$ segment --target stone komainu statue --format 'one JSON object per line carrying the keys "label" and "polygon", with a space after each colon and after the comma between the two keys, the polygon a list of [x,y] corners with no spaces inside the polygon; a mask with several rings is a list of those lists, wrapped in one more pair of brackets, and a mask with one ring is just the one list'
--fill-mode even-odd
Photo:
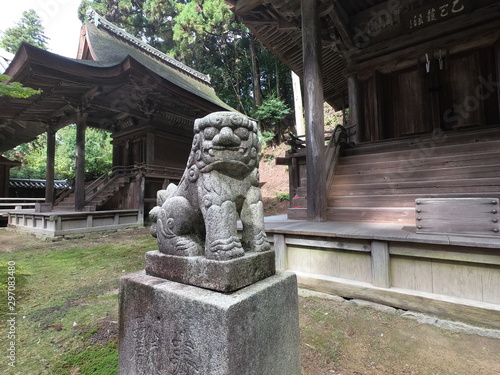
{"label": "stone komainu statue", "polygon": [[[166,254],[182,256],[195,256],[204,255],[208,259],[225,260],[236,258],[244,255],[244,249],[257,252],[271,250],[264,229],[263,207],[259,185],[258,164],[259,146],[256,123],[241,115],[230,112],[216,112],[195,121],[193,142],[186,169],[178,186],[171,184],[165,190],[158,192],[158,205],[149,212],[153,222],[151,234],[158,239],[159,251]],[[237,225],[238,215],[244,228],[241,242],[237,234]]]}

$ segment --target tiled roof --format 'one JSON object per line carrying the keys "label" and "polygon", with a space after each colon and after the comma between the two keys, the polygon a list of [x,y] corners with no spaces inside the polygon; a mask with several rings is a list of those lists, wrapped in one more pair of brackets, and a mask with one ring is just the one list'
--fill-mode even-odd
{"label": "tiled roof", "polygon": [[[11,178],[9,181],[9,187],[19,189],[19,188],[24,189],[45,189],[46,184],[46,180],[40,179],[22,179]],[[67,180],[54,180],[54,189],[64,189],[69,187],[69,184]]]}

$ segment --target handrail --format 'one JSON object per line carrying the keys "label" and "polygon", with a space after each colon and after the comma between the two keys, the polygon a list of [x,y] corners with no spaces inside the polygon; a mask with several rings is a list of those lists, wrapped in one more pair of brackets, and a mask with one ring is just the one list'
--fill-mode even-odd
{"label": "handrail", "polygon": [[[185,168],[178,168],[144,164],[143,162],[128,166],[115,166],[85,187],[85,205],[87,205],[101,192],[115,182],[117,178],[124,177],[134,177],[138,175],[151,175],[164,176],[170,178],[181,178]],[[67,189],[55,200],[55,205],[59,204],[63,199],[70,195],[73,189]]]}
{"label": "handrail", "polygon": [[334,130],[331,136],[330,141],[327,147],[325,161],[325,169],[326,185],[328,189],[332,182],[334,177],[339,158],[341,146],[347,142],[347,130],[341,125],[337,125]]}
{"label": "handrail", "polygon": [[184,168],[179,168],[160,166],[144,164],[145,163],[138,163],[131,166],[116,166],[93,182],[86,188],[86,194],[85,205],[91,202],[97,195],[115,182],[119,178],[130,177],[134,177],[138,175],[153,174],[162,176],[181,177],[184,171]]}
{"label": "handrail", "polygon": [[89,203],[98,195],[104,190],[115,182],[118,178],[129,177],[134,175],[134,166],[115,166],[109,171],[104,174],[90,184],[85,190],[85,206]]}
{"label": "handrail", "polygon": [[[45,200],[45,198],[20,198],[4,197],[0,197],[0,201],[9,202],[18,202],[22,201],[31,202],[42,202],[42,204]],[[23,203],[25,202],[20,202]]]}

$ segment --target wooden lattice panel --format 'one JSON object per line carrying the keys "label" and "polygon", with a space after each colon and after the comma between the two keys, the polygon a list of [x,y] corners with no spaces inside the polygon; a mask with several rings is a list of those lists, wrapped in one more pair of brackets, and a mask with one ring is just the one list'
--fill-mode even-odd
{"label": "wooden lattice panel", "polygon": [[416,229],[417,233],[438,233],[476,235],[500,236],[500,213],[499,198],[420,198],[415,200]]}

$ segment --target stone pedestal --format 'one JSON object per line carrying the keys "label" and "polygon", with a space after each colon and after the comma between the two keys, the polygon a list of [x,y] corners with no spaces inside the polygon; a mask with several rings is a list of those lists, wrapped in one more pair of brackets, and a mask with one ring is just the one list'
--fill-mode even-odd
{"label": "stone pedestal", "polygon": [[300,345],[296,275],[288,272],[279,273],[231,293],[223,293],[147,275],[143,271],[122,277],[120,297],[120,328],[119,375],[300,375]]}
{"label": "stone pedestal", "polygon": [[211,260],[204,257],[205,256],[187,257],[164,254],[157,250],[147,252],[146,257],[145,270],[148,275],[212,290],[223,292],[232,292],[239,289],[266,278],[275,274],[275,255],[274,251],[257,252],[248,252],[242,257],[226,261]]}

